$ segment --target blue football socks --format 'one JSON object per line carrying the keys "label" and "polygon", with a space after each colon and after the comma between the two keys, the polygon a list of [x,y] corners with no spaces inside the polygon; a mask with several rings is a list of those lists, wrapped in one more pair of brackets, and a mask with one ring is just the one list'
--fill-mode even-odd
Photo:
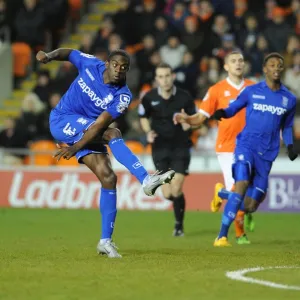
{"label": "blue football socks", "polygon": [[116,219],[117,211],[117,205],[116,207],[117,199],[116,190],[112,190],[101,188],[100,203],[100,212],[102,216],[102,227],[101,240],[104,240],[111,239],[113,233],[115,220]]}
{"label": "blue football socks", "polygon": [[239,194],[232,192],[231,192],[229,196],[228,200],[225,206],[222,218],[222,224],[220,232],[218,236],[218,238],[225,237],[227,237],[229,229],[231,224],[234,220],[243,200],[242,196]]}
{"label": "blue football socks", "polygon": [[114,138],[109,142],[109,146],[114,156],[117,160],[120,163],[126,167],[131,173],[133,175],[138,179],[141,184],[148,174],[148,173],[141,163],[138,159],[125,144],[123,139],[121,138]]}
{"label": "blue football socks", "polygon": [[223,188],[224,189],[222,189],[218,192],[218,196],[222,199],[224,199],[228,200],[228,198],[231,192],[230,192]]}

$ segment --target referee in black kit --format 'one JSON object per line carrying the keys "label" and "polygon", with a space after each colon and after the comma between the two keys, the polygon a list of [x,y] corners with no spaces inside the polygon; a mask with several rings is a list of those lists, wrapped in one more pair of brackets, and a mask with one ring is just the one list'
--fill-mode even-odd
{"label": "referee in black kit", "polygon": [[183,110],[189,115],[196,113],[195,103],[192,97],[186,91],[175,86],[173,82],[175,78],[170,65],[163,63],[158,65],[155,71],[155,77],[158,87],[151,90],[144,96],[139,107],[138,111],[143,131],[147,134],[147,141],[152,144],[152,156],[156,169],[163,172],[172,169],[176,172],[174,177],[170,184],[162,186],[162,191],[165,198],[172,201],[174,210],[175,220],[174,236],[184,236],[183,225],[185,206],[185,199],[182,190],[185,177],[187,175],[191,157],[190,150],[192,144],[190,138],[191,131],[189,125],[185,124],[174,125],[173,120],[173,115]]}

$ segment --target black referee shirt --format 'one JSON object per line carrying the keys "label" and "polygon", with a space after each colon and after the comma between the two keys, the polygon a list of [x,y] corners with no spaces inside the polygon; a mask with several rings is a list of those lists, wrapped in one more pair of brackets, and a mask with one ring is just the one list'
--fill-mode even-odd
{"label": "black referee shirt", "polygon": [[174,125],[173,121],[173,117],[175,113],[181,112],[183,108],[188,115],[196,114],[196,109],[194,99],[190,96],[188,92],[178,87],[174,86],[172,95],[167,101],[161,97],[160,88],[156,88],[151,90],[144,96],[138,109],[139,117],[150,119],[151,123],[151,127],[158,135],[154,143],[181,143],[182,146],[190,146],[190,138],[191,130],[184,131],[181,125]]}

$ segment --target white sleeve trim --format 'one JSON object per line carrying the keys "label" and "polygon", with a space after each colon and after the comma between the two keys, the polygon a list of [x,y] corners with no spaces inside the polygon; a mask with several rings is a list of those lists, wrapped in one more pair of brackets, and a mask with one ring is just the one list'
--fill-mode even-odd
{"label": "white sleeve trim", "polygon": [[211,116],[211,115],[202,109],[199,109],[198,112],[203,114],[204,115],[208,118],[212,117]]}

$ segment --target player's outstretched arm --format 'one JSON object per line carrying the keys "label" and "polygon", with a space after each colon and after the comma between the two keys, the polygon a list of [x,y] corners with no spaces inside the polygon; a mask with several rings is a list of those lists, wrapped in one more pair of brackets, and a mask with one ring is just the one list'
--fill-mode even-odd
{"label": "player's outstretched arm", "polygon": [[199,112],[195,114],[191,115],[187,115],[183,110],[181,113],[178,113],[174,114],[173,119],[173,121],[175,125],[179,124],[183,124],[186,123],[192,126],[199,126],[203,124],[203,123],[207,118],[205,115]]}
{"label": "player's outstretched arm", "polygon": [[69,147],[62,147],[58,150],[54,156],[58,161],[63,157],[64,158],[68,160],[87,144],[100,135],[104,132],[113,121],[113,117],[106,111],[104,111],[97,119],[93,125],[91,125],[85,133],[82,139],[73,145]]}
{"label": "player's outstretched arm", "polygon": [[48,53],[47,53],[43,51],[39,51],[36,56],[36,59],[40,62],[46,64],[51,61],[53,60],[60,61],[68,61],[69,56],[73,49],[64,48],[60,48]]}
{"label": "player's outstretched arm", "polygon": [[221,120],[223,118],[230,118],[234,116],[236,114],[242,109],[247,106],[248,102],[248,94],[249,90],[248,87],[245,87],[240,93],[236,100],[231,103],[226,109],[220,109],[216,111],[212,117],[213,118],[217,120]]}

